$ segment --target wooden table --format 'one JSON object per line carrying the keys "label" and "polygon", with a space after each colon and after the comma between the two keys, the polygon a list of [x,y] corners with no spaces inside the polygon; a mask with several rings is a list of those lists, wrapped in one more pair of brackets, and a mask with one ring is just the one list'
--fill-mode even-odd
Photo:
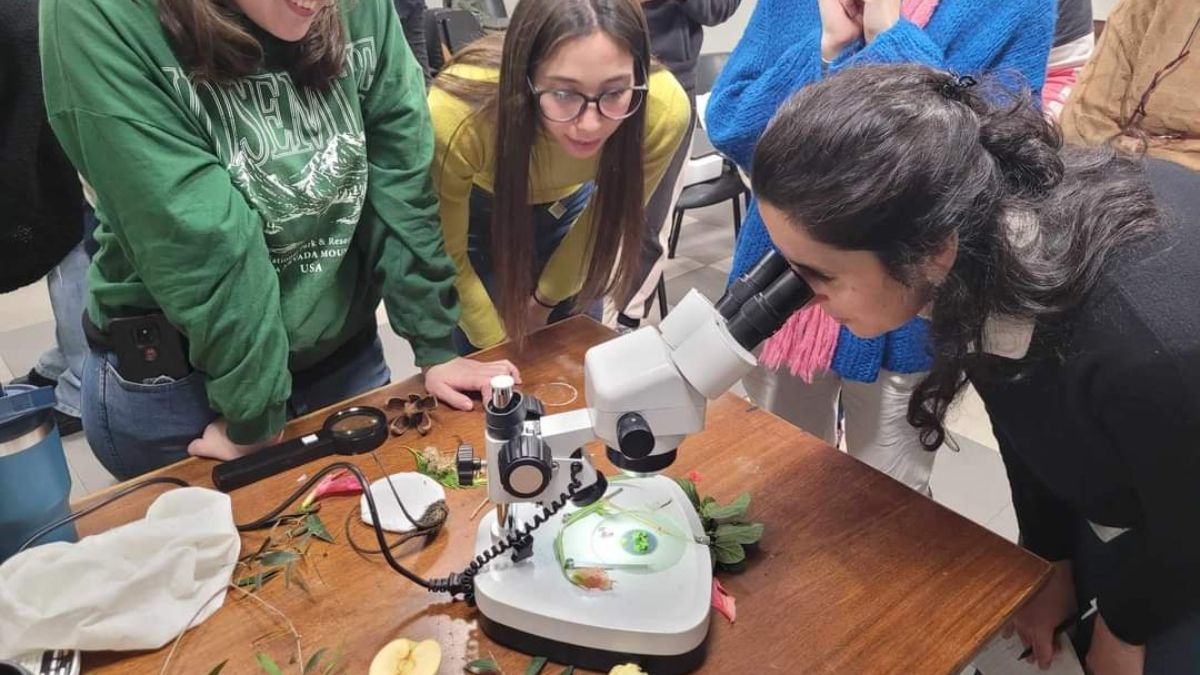
{"label": "wooden table", "polygon": [[[700,490],[725,502],[748,490],[754,495],[749,516],[766,524],[766,534],[744,573],[720,577],[739,605],[736,625],[714,613],[705,673],[956,673],[1046,579],[1050,566],[993,534],[737,397],[726,395],[709,406],[707,431],[687,440],[668,474],[680,476],[694,468],[704,475]],[[423,591],[391,570],[381,558],[361,558],[343,542],[342,525],[346,510],[358,508],[358,498],[337,498],[325,501],[321,513],[338,543],[314,545],[309,555],[311,597],[276,580],[264,587],[260,596],[286,613],[301,635],[306,656],[318,648],[342,649],[347,673],[363,673],[377,650],[394,637],[434,638],[444,646],[443,674],[458,674],[467,660],[492,654],[509,674],[523,673],[530,658],[494,644],[477,629],[472,608]],[[262,650],[284,665],[295,647],[278,619],[251,600],[230,592],[222,609],[183,638],[169,672],[202,674],[229,658],[225,673],[258,672],[253,655]],[[480,358],[512,358],[521,369],[527,391],[539,383],[567,381],[582,391],[584,351],[613,334],[589,319],[573,319],[535,334],[523,358],[501,345]],[[426,577],[458,571],[471,558],[476,522],[469,518],[485,492],[474,488],[449,493],[451,515],[445,530],[429,544],[411,540],[402,550],[402,562]],[[433,445],[452,452],[458,435],[483,452],[483,415],[439,409],[432,434],[422,439],[410,434],[390,440],[378,453],[389,471],[412,470],[413,460],[403,445]],[[324,465],[317,462],[232,493],[235,520],[243,523],[260,516],[295,489],[299,477]],[[133,654],[87,654],[85,672],[158,674],[169,649]],[[157,485],[81,520],[80,534],[94,533],[137,518],[161,490]],[[210,487],[211,461],[187,460],[157,472]],[[389,397],[420,390],[411,380],[366,394],[355,402],[379,405]],[[327,410],[292,422],[287,433],[294,436],[317,429]],[[354,458],[373,481],[381,472],[368,455]],[[603,471],[613,471],[601,452],[592,453]],[[262,538],[248,534],[243,547],[255,546]],[[371,541],[363,528],[355,538]],[[543,671],[557,675],[562,666]]]}

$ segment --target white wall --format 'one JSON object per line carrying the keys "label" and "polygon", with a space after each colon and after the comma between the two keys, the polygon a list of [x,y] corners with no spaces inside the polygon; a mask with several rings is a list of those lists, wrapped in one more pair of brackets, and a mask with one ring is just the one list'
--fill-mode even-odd
{"label": "white wall", "polygon": [[[723,52],[732,51],[746,28],[756,4],[756,0],[742,0],[736,13],[726,22],[718,26],[705,28],[705,39],[702,49],[702,53]],[[807,1],[805,0],[792,0],[796,1]]]}
{"label": "white wall", "polygon": [[1093,0],[1093,16],[1094,20],[1102,21],[1106,20],[1113,7],[1120,1],[1118,0]]}
{"label": "white wall", "polygon": [[[742,0],[739,10],[725,23],[714,28],[706,28],[705,40],[703,52],[710,52],[731,51],[744,31],[755,5],[755,0]],[[519,0],[504,0],[510,16]],[[438,0],[430,0],[429,6],[440,6]],[[809,0],[795,0],[799,1],[811,1]]]}

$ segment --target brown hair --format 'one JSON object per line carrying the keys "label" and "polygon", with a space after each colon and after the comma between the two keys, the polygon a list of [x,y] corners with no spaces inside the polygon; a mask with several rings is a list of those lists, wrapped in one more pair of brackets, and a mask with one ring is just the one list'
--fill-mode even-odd
{"label": "brown hair", "polygon": [[[566,40],[602,32],[634,55],[636,84],[644,84],[652,64],[646,21],[637,0],[523,0],[517,5],[504,39],[485,38],[461,51],[448,65],[461,64],[500,69],[499,83],[462,78],[443,70],[433,85],[474,106],[477,113],[495,121],[494,197],[490,244],[497,288],[493,296],[509,337],[519,344],[528,332],[525,308],[535,290],[533,218],[529,198],[530,163],[541,117],[528,84],[536,65]],[[643,226],[645,103],[632,116],[624,120],[602,148],[590,208],[593,225],[588,246],[589,258],[584,286],[574,302],[580,307],[612,292],[620,304],[634,289]]]}
{"label": "brown hair", "polygon": [[[203,81],[222,83],[253,74],[263,60],[263,52],[259,42],[243,23],[240,12],[222,0],[159,0],[159,18],[181,63],[186,66],[193,77]],[[296,44],[297,56],[290,64],[289,71],[297,85],[318,89],[326,89],[343,71],[346,41],[337,2],[325,6],[316,17],[306,37]]]}

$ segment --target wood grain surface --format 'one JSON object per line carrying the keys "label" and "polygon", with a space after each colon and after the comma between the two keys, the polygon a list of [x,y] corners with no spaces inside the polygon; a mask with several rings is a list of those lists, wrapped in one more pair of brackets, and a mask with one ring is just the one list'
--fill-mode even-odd
{"label": "wood grain surface", "polygon": [[[685,441],[667,475],[681,476],[693,468],[704,474],[701,491],[728,502],[745,490],[753,495],[749,517],[766,524],[766,533],[743,574],[721,574],[723,585],[737,598],[738,620],[734,625],[714,613],[704,673],[871,673],[936,674],[957,672],[1045,580],[1050,566],[1006,541],[737,397],[726,395],[709,406],[707,431]],[[530,658],[494,644],[477,629],[472,608],[425,591],[397,575],[379,556],[361,557],[345,544],[342,529],[347,510],[358,510],[358,498],[326,499],[320,514],[338,541],[312,545],[306,566],[311,596],[277,578],[262,589],[261,597],[287,615],[301,635],[305,658],[318,648],[341,650],[346,673],[364,673],[375,652],[395,637],[438,639],[445,652],[441,674],[458,674],[469,660],[493,655],[508,674],[524,673]],[[184,636],[167,672],[204,675],[228,659],[224,673],[259,673],[254,653],[267,652],[289,672],[298,672],[293,641],[279,618],[252,600],[231,592],[219,612]],[[613,335],[591,319],[575,318],[536,333],[520,356],[505,345],[481,354],[480,359],[510,358],[521,368],[525,392],[554,381],[578,387],[581,399],[552,413],[583,406],[582,359],[587,348]],[[470,516],[486,493],[483,489],[449,491],[450,519],[435,540],[411,540],[399,550],[400,561],[423,576],[442,576],[461,569],[471,559],[476,523]],[[390,473],[415,467],[407,446],[433,445],[452,453],[460,438],[483,449],[483,414],[438,409],[433,431],[423,439],[412,432],[390,440],[376,453]],[[248,522],[267,512],[327,461],[318,461],[232,493],[235,521]],[[85,673],[160,673],[169,646],[153,652],[87,654]],[[140,518],[161,488],[156,485],[81,520],[80,534],[95,533]],[[211,486],[212,461],[186,460],[156,473],[180,477],[194,485]],[[353,402],[380,405],[389,397],[422,390],[412,379],[361,396]],[[291,422],[288,437],[315,431],[330,409]],[[352,458],[373,481],[381,473],[369,455]],[[369,529],[355,522],[355,540],[374,544]],[[601,470],[612,473],[600,447],[591,450]],[[85,506],[120,488],[119,484],[74,506]],[[258,546],[262,535],[247,534],[242,548]],[[543,672],[558,675],[564,668],[548,666]]]}

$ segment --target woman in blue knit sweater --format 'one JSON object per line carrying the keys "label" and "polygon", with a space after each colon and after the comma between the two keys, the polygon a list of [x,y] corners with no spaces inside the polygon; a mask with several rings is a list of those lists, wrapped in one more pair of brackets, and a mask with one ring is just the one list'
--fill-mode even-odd
{"label": "woman in blue knit sweater", "polygon": [[[1010,85],[1030,87],[1037,95],[1043,83],[1055,22],[1055,0],[1009,0],[1004,3],[958,0],[759,0],[750,24],[715,85],[707,111],[708,135],[715,146],[748,172],[756,143],[776,110],[793,92],[829,74],[858,64],[917,62],[962,73],[993,73]],[[930,367],[927,322],[920,317],[884,336],[863,340],[815,306],[799,313],[764,349],[762,366],[744,381],[754,402],[833,444],[836,440],[838,401],[846,412],[846,447],[851,454],[917,490],[927,493],[934,454],[923,450],[914,429],[906,422],[906,407],[913,389]],[[752,204],[738,240],[730,279],[748,270],[772,246],[756,207]]]}

